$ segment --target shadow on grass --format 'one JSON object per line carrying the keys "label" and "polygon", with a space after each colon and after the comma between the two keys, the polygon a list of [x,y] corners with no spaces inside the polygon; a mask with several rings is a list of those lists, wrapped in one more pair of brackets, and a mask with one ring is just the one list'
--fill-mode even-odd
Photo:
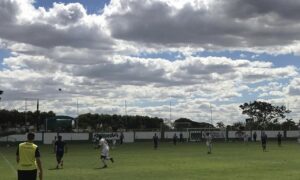
{"label": "shadow on grass", "polygon": [[96,168],[93,169],[97,170],[102,169],[107,169],[109,167],[100,167]]}
{"label": "shadow on grass", "polygon": [[49,168],[51,169],[47,169],[50,170],[62,170],[62,168]]}

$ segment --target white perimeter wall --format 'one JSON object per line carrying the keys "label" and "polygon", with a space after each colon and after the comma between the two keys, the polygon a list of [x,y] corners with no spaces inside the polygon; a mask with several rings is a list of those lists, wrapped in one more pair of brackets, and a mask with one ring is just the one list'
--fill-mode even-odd
{"label": "white perimeter wall", "polygon": [[175,131],[171,132],[165,132],[165,136],[164,134],[165,139],[172,139],[175,133],[176,133],[178,140],[180,137],[180,133],[184,134],[183,135],[184,140],[185,139],[189,137],[189,135],[187,131]]}
{"label": "white perimeter wall", "polygon": [[291,137],[289,138],[295,137],[299,137],[300,133],[300,131],[287,131],[287,137]]}
{"label": "white perimeter wall", "polygon": [[[130,143],[134,142],[134,132],[123,132],[124,137],[123,142],[126,143]],[[118,134],[117,139],[119,139],[121,133],[119,132],[101,132],[99,133],[93,133],[93,137],[95,134]]]}
{"label": "white perimeter wall", "polygon": [[[27,134],[17,134],[15,135],[10,135],[5,137],[1,137],[0,140],[0,142],[4,142],[9,141],[13,142],[16,141],[26,141],[27,139]],[[35,133],[35,141],[42,141],[42,133]]]}
{"label": "white perimeter wall", "polygon": [[[161,134],[159,131],[147,132],[135,132],[131,131],[133,132],[123,132],[124,136],[124,142],[127,143],[131,143],[135,141],[135,139],[138,140],[151,140],[153,137],[155,133],[156,133],[160,140],[161,138]],[[89,141],[89,133],[60,133],[61,137],[62,135],[63,140],[72,141]],[[57,133],[44,133],[44,142],[43,139],[43,134],[41,133],[35,133],[35,141],[43,141],[45,145],[46,144],[51,144],[56,136],[57,136]],[[11,135],[4,137],[0,137],[0,142],[12,141],[12,142],[16,141],[20,142],[22,141],[26,141],[28,135],[24,134],[17,134],[15,135]],[[189,136],[188,132],[184,131],[171,131],[173,132],[165,132],[165,135],[164,135],[166,139],[172,139],[174,134],[176,133],[178,137],[178,139],[181,132],[182,132],[183,136],[186,140]],[[287,137],[290,138],[296,138],[300,136],[300,131],[295,130],[297,131],[287,131]],[[275,138],[277,137],[277,133],[280,132],[283,136],[284,132],[282,131],[265,131],[266,135],[267,133],[268,138]],[[239,138],[236,134],[237,131],[228,131],[228,135],[229,139],[234,138]],[[252,133],[256,132],[257,134],[257,139],[259,142],[261,135],[261,131],[259,130],[253,130]],[[246,133],[250,136],[250,131],[243,131]],[[120,135],[119,131],[117,134]]]}
{"label": "white perimeter wall", "polygon": [[139,140],[146,139],[152,139],[155,133],[156,133],[156,134],[160,140],[161,138],[161,133],[158,131],[155,132],[155,131],[151,132],[135,132],[135,139]]}

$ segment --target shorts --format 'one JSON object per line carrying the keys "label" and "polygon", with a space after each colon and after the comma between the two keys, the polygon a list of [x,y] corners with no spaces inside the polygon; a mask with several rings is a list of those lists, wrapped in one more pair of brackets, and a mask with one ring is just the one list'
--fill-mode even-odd
{"label": "shorts", "polygon": [[107,149],[103,149],[101,152],[101,157],[104,156],[105,157],[109,157],[109,150]]}
{"label": "shorts", "polygon": [[64,154],[64,152],[56,152],[56,157],[58,161],[59,159],[59,161],[63,158]]}
{"label": "shorts", "polygon": [[58,157],[62,158],[64,156],[64,152],[56,152],[56,157]]}
{"label": "shorts", "polygon": [[37,176],[37,169],[33,170],[18,170],[18,180],[36,180]]}

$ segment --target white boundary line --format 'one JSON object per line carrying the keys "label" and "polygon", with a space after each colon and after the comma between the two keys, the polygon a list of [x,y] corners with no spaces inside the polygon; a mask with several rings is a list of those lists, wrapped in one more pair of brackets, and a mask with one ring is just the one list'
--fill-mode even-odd
{"label": "white boundary line", "polygon": [[16,171],[16,170],[13,166],[7,159],[3,154],[4,153],[0,152],[1,155],[10,168],[13,172],[15,175]]}

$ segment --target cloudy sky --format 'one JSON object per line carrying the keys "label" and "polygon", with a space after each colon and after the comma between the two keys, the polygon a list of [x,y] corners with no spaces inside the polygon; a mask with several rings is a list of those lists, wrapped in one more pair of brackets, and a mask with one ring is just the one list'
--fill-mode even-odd
{"label": "cloudy sky", "polygon": [[294,112],[288,116],[298,122],[300,118],[300,77],[299,73],[300,61],[300,1],[296,0],[183,0],[177,1],[169,0],[11,0],[0,0],[0,89],[4,91],[0,104],[0,108],[24,110],[36,110],[36,99],[40,99],[40,110],[45,111],[52,110],[58,114],[76,116],[78,106],[78,113],[96,113],[125,114],[125,103],[128,115],[149,115],[173,120],[184,117],[197,121],[211,122],[211,109],[213,123],[222,121],[226,124],[245,120],[238,106],[245,102],[260,100],[287,106]]}

